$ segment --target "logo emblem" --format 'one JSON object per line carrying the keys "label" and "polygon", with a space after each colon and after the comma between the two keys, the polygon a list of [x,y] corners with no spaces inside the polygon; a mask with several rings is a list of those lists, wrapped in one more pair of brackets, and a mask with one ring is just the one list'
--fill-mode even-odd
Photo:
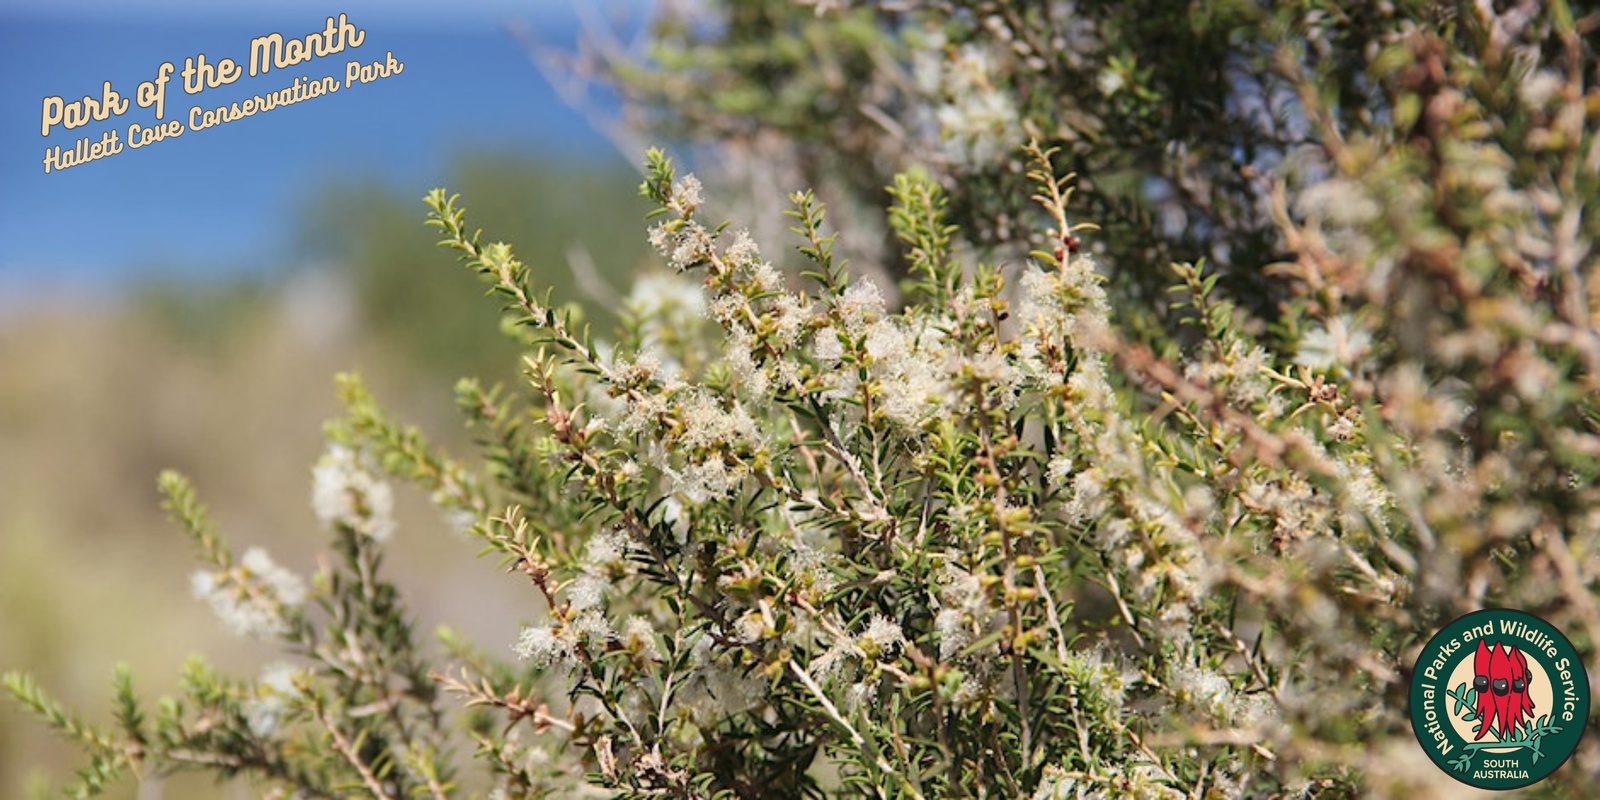
{"label": "logo emblem", "polygon": [[1410,714],[1415,734],[1424,751],[1440,769],[1465,784],[1481,789],[1504,790],[1520,788],[1538,782],[1562,766],[1575,750],[1588,719],[1590,700],[1587,673],[1573,645],[1558,629],[1534,615],[1509,609],[1486,609],[1465,615],[1446,625],[1422,648],[1411,679]]}

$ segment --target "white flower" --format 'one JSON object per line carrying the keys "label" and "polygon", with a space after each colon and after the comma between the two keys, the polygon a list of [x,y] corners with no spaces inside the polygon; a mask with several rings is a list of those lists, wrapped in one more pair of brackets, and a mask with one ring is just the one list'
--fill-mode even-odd
{"label": "white flower", "polygon": [[687,513],[682,502],[673,496],[667,496],[660,505],[660,521],[671,529],[676,543],[682,546],[687,544],[690,525]]}
{"label": "white flower", "polygon": [[994,630],[1001,622],[1000,613],[990,605],[981,577],[960,568],[953,555],[946,563],[938,579],[940,586],[938,597],[940,609],[934,619],[935,630],[939,634],[941,659],[947,661],[956,657],[985,633]]}
{"label": "white flower", "polygon": [[687,174],[672,186],[669,206],[678,213],[685,216],[693,214],[703,203],[702,183],[692,174]]}
{"label": "white flower", "polygon": [[870,655],[892,655],[905,641],[902,630],[898,623],[880,614],[875,614],[870,621],[867,630],[860,635],[857,643]]}
{"label": "white flower", "polygon": [[863,681],[851,684],[846,691],[846,710],[854,711],[863,706],[869,706],[875,701],[877,694],[877,684]]}
{"label": "white flower", "polygon": [[711,232],[694,220],[682,220],[670,223],[659,223],[650,230],[648,239],[651,245],[667,260],[674,270],[681,272],[693,265],[709,261],[714,255],[714,238]]}
{"label": "white flower", "polygon": [[1566,81],[1560,74],[1548,69],[1530,70],[1518,86],[1519,98],[1526,107],[1532,110],[1542,110],[1553,98],[1558,97]]}
{"label": "white flower", "polygon": [[660,358],[654,352],[646,351],[638,354],[632,362],[620,358],[613,362],[612,372],[618,386],[632,388],[642,388],[647,386],[656,378],[661,368]]}
{"label": "white flower", "polygon": [[735,637],[741,642],[752,643],[760,641],[765,635],[767,628],[763,615],[757,610],[752,610],[738,618],[733,624]]}
{"label": "white flower", "polygon": [[587,573],[575,579],[566,589],[567,600],[574,610],[583,610],[598,606],[603,602],[606,592],[610,587],[609,582],[602,577],[591,573]]}
{"label": "white flower", "polygon": [[295,684],[296,677],[303,673],[301,669],[285,662],[275,662],[263,668],[258,681],[259,685],[274,693],[291,698],[300,698],[300,693]]}
{"label": "white flower", "polygon": [[1227,678],[1211,670],[1189,665],[1175,667],[1171,674],[1170,683],[1178,699],[1212,715],[1219,722],[1230,725],[1251,726],[1268,720],[1276,714],[1276,707],[1267,694],[1243,695],[1236,692]]}
{"label": "white flower", "polygon": [[662,417],[669,413],[670,406],[667,400],[659,394],[644,394],[635,401],[629,404],[623,417],[614,423],[616,432],[623,435],[633,435],[652,431]]}
{"label": "white flower", "polygon": [[946,101],[935,111],[946,157],[970,167],[978,167],[992,163],[1021,142],[1020,115],[1010,93],[996,80],[997,72],[992,54],[986,49],[970,44],[962,47],[944,74],[941,88]]}
{"label": "white flower", "polygon": [[1077,780],[1066,770],[1059,766],[1051,765],[1046,767],[1041,780],[1035,792],[1032,796],[1032,800],[1075,800],[1084,796],[1078,789]]}
{"label": "white flower", "polygon": [[1114,95],[1125,86],[1125,78],[1121,71],[1107,67],[1097,74],[1096,85],[1101,94],[1108,97]]}
{"label": "white flower", "polygon": [[624,302],[630,312],[641,319],[659,320],[671,326],[703,317],[705,312],[705,297],[699,283],[680,274],[655,271],[643,275],[635,281],[629,295]]}
{"label": "white flower", "polygon": [[206,602],[215,614],[233,634],[248,638],[264,639],[282,635],[289,630],[283,615],[283,605],[267,586],[256,586],[253,592],[236,569],[233,574],[201,570],[191,577],[191,588],[195,597]]}
{"label": "white flower", "polygon": [[777,345],[783,348],[791,347],[798,341],[810,314],[800,296],[787,292],[781,292],[766,299],[764,313],[770,319],[773,326],[773,337]]}
{"label": "white flower", "polygon": [[1053,456],[1049,461],[1046,467],[1046,473],[1052,486],[1059,488],[1064,487],[1073,476],[1073,463],[1070,454],[1064,451]]}
{"label": "white flower", "polygon": [[648,659],[659,659],[661,655],[657,642],[654,628],[647,618],[639,615],[630,616],[624,624],[620,640],[626,649]]}
{"label": "white flower", "polygon": [[[1099,349],[1102,331],[1108,326],[1109,308],[1103,286],[1091,259],[1085,256],[1071,258],[1065,268],[1046,271],[1034,268],[1024,269],[1020,279],[1022,295],[1018,308],[1018,318],[1025,330],[1025,341],[1035,353],[1057,349],[1063,344],[1069,344],[1080,351],[1095,352]],[[1093,363],[1094,359],[1085,359],[1085,367]]]}
{"label": "white flower", "polygon": [[[664,386],[674,384],[683,366],[677,358],[689,343],[698,341],[708,327],[706,319],[707,307],[703,289],[698,281],[683,273],[657,270],[646,273],[635,281],[624,305],[639,335],[636,366],[649,358],[656,368],[653,377]],[[591,383],[591,393],[605,399],[600,403],[590,403],[609,419],[615,419],[627,411],[622,402],[600,390],[604,384]]]}
{"label": "white flower", "polygon": [[216,573],[204,570],[198,570],[191,575],[191,593],[197,599],[207,599],[216,589]]}
{"label": "white flower", "polygon": [[812,355],[821,365],[830,367],[837,366],[844,354],[844,349],[837,330],[830,326],[818,330],[814,335],[812,341]]}
{"label": "white flower", "polygon": [[1113,707],[1121,707],[1127,691],[1139,678],[1139,674],[1129,666],[1120,663],[1099,647],[1070,653],[1066,666],[1074,674],[1082,686],[1099,694],[1100,698]]}
{"label": "white flower", "polygon": [[737,384],[746,397],[764,401],[770,397],[771,381],[767,370],[757,364],[753,352],[758,348],[753,332],[741,326],[735,326],[729,333],[728,347],[724,360],[729,370],[737,378]]}
{"label": "white flower", "polygon": [[748,289],[754,294],[766,294],[780,291],[784,285],[784,281],[781,275],[772,264],[763,261],[752,265],[748,271]]}
{"label": "white flower", "polygon": [[879,362],[906,358],[911,352],[910,338],[905,330],[887,321],[880,321],[868,327],[865,343],[865,349],[868,355]]}
{"label": "white flower", "polygon": [[259,738],[268,738],[277,732],[287,709],[287,704],[281,696],[269,694],[249,699],[242,706],[250,732]]}
{"label": "white flower", "polygon": [[297,606],[304,602],[305,594],[305,586],[298,576],[275,563],[267,552],[260,548],[251,548],[245,552],[241,559],[240,565],[246,571],[246,579],[254,578],[270,590],[280,603],[286,606]]}
{"label": "white flower", "polygon": [[1101,517],[1108,505],[1105,495],[1105,477],[1099,467],[1090,467],[1073,475],[1071,482],[1071,496],[1063,509],[1064,515],[1069,523],[1078,523]]}
{"label": "white flower", "polygon": [[569,635],[558,635],[548,626],[530,626],[523,629],[518,640],[512,647],[514,653],[521,659],[529,662],[536,668],[543,669],[554,664],[569,666],[575,657],[575,646]]}
{"label": "white flower", "polygon": [[984,697],[985,687],[979,680],[969,673],[962,680],[950,698],[953,705],[959,708],[969,708]]}
{"label": "white flower", "polygon": [[1336,226],[1356,226],[1376,220],[1382,210],[1360,184],[1350,179],[1336,177],[1320,181],[1305,188],[1296,199],[1298,209],[1305,217],[1323,221]]}
{"label": "white flower", "polygon": [[818,593],[826,593],[837,587],[839,579],[830,567],[839,558],[825,549],[827,533],[818,528],[808,527],[797,530],[792,545],[790,566],[797,578],[797,588],[809,588]]}
{"label": "white flower", "polygon": [[395,527],[392,493],[388,484],[375,476],[366,459],[344,445],[333,444],[314,468],[312,502],[314,511],[321,522],[330,528],[341,526],[378,541],[388,540]]}
{"label": "white flower", "polygon": [[761,263],[761,259],[759,247],[748,229],[741,229],[734,233],[734,241],[725,252],[725,260],[735,267],[746,266],[753,266]]}
{"label": "white flower", "polygon": [[674,488],[691,504],[701,504],[713,498],[724,497],[734,491],[749,474],[749,466],[744,459],[726,459],[727,452],[764,447],[764,439],[754,419],[735,401],[726,409],[718,398],[707,391],[697,389],[686,393],[678,408],[683,425],[677,443],[686,463],[680,468],[674,466],[672,455],[662,451],[658,467],[675,482]]}
{"label": "white flower", "polygon": [[607,528],[593,534],[587,542],[582,563],[586,571],[595,571],[607,569],[624,569],[627,565],[627,554],[632,542],[629,535],[619,528]]}
{"label": "white flower", "polygon": [[749,307],[747,298],[739,294],[727,294],[716,297],[711,303],[708,312],[711,317],[723,326],[731,328],[740,322]]}
{"label": "white flower", "polygon": [[865,335],[865,347],[872,376],[877,379],[882,394],[880,408],[891,419],[905,425],[916,425],[935,414],[950,400],[952,393],[946,370],[947,355],[942,348],[942,339],[938,331],[928,325],[915,331],[896,319],[878,318],[867,309],[882,306],[874,289],[851,314],[860,314],[860,319],[845,318],[847,328],[854,328],[851,335]]}
{"label": "white flower", "polygon": [[842,637],[834,640],[829,648],[811,662],[808,670],[817,678],[826,679],[839,675],[851,662],[853,642],[847,638]]}
{"label": "white flower", "polygon": [[567,630],[570,634],[582,641],[602,645],[617,638],[608,619],[597,609],[591,608],[585,610],[569,623]]}
{"label": "white flower", "polygon": [[734,665],[726,654],[717,652],[710,636],[701,636],[692,647],[691,656],[694,672],[690,675],[673,705],[684,718],[699,727],[710,727],[729,716],[747,711],[765,698],[768,688],[759,671],[750,670]]}
{"label": "white flower", "polygon": [[814,12],[817,17],[821,17],[829,13],[838,11],[848,8],[849,4],[847,0],[799,0],[799,5],[809,5],[814,7]]}
{"label": "white flower", "polygon": [[940,660],[945,661],[951,660],[960,654],[974,639],[965,616],[960,610],[953,608],[944,608],[935,616],[935,628],[939,635],[940,643]]}
{"label": "white flower", "polygon": [[684,426],[682,443],[689,447],[711,448],[719,445],[740,444],[759,445],[762,439],[758,426],[752,417],[736,402],[726,410],[710,392],[693,391],[681,404]]}
{"label": "white flower", "polygon": [[289,710],[289,703],[301,696],[293,682],[298,670],[291,665],[279,662],[268,666],[263,671],[256,687],[256,694],[244,702],[243,709],[249,729],[256,737],[265,738],[273,736],[280,728]]}
{"label": "white flower", "polygon": [[1319,325],[1308,330],[1299,341],[1299,351],[1295,359],[1296,363],[1316,369],[1327,369],[1338,363],[1353,368],[1369,352],[1372,341],[1370,333],[1347,316],[1341,315],[1328,321],[1326,326]]}
{"label": "white flower", "polygon": [[876,284],[867,280],[860,280],[847,287],[838,300],[837,309],[846,330],[851,336],[858,336],[865,332],[866,326],[879,318],[885,313],[885,301]]}

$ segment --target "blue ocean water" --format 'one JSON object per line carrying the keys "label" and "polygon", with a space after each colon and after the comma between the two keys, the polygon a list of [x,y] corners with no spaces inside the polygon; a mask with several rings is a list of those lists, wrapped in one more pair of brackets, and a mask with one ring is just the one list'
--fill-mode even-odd
{"label": "blue ocean water", "polygon": [[[513,4],[500,0],[445,4],[295,1],[270,5],[232,4],[224,15],[194,0],[123,4],[86,0],[48,5],[5,1],[0,10],[0,163],[0,292],[55,285],[112,284],[150,272],[221,273],[273,268],[289,257],[288,233],[299,194],[312,191],[329,177],[366,175],[421,194],[444,181],[452,157],[474,148],[536,152],[559,159],[620,159],[588,121],[595,114],[615,113],[603,103],[584,112],[568,106],[530,60],[525,44],[507,30],[506,20],[519,19],[541,44],[575,47],[578,27],[570,3]],[[154,79],[163,61],[183,71],[185,58],[232,59],[248,69],[251,39],[274,32],[301,39],[341,13],[366,33],[360,47],[187,95],[176,72],[167,86],[165,119],[184,123],[182,135],[136,149],[126,146],[130,124],[155,125],[155,111],[132,102],[140,83]],[[188,130],[190,107],[214,108],[292,86],[296,78],[336,78],[339,91],[202,130]],[[105,80],[129,102],[125,114],[41,135],[45,97],[100,98]],[[43,159],[57,145],[67,152],[85,135],[98,142],[113,129],[124,145],[121,153],[46,174]],[[345,86],[347,61],[385,62],[389,54],[404,67],[398,75]],[[642,19],[645,4],[633,2],[626,14]]]}

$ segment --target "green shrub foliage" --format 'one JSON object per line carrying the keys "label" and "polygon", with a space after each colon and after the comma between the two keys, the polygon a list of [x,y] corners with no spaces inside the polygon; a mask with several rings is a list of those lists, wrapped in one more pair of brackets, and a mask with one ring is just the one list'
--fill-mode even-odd
{"label": "green shrub foliage", "polygon": [[[183,696],[147,709],[119,674],[115,724],[97,728],[58,706],[27,676],[7,676],[9,690],[90,755],[76,791],[90,795],[116,776],[196,769],[250,776],[281,796],[449,797],[480,786],[494,797],[1248,797],[1451,796],[1455,783],[1423,758],[1406,717],[1407,680],[1422,643],[1444,620],[1485,605],[1524,608],[1561,626],[1590,660],[1600,639],[1600,277],[1592,244],[1600,218],[1600,99],[1592,41],[1600,15],[1554,3],[1192,4],[1186,24],[1162,30],[1177,4],[732,4],[717,18],[666,32],[656,69],[630,78],[675,93],[682,123],[758,120],[818,159],[853,164],[897,249],[898,288],[859,275],[835,248],[839,227],[811,191],[789,195],[787,243],[708,215],[706,188],[652,150],[643,185],[658,268],[639,277],[616,334],[599,339],[577,325],[508,245],[484,242],[453,195],[430,193],[431,226],[499,300],[526,355],[519,385],[457,384],[458,403],[482,446],[483,470],[449,458],[385,414],[357,378],[346,376],[311,498],[333,552],[308,585],[257,550],[236,558],[214,533],[186,480],[163,476],[169,507],[202,556],[194,588],[239,633],[277,639],[295,661],[243,682],[192,664]],[[526,625],[513,643],[419,642],[381,560],[394,532],[390,479],[415,483],[527,588]],[[1210,216],[1164,232],[1116,209],[1151,198],[1110,179],[1119,168],[1163,170],[1205,186],[1172,201]],[[1210,259],[1168,266],[1160,326],[1118,279],[1202,238]],[[1539,790],[1579,797],[1600,768],[1594,736]],[[894,68],[932,69],[934,93],[863,97],[897,80]],[[913,168],[915,123],[948,151]],[[1228,286],[1279,286],[1269,314]],[[1217,128],[1249,144],[1227,163]],[[1057,102],[1090,86],[1093,105]]]}

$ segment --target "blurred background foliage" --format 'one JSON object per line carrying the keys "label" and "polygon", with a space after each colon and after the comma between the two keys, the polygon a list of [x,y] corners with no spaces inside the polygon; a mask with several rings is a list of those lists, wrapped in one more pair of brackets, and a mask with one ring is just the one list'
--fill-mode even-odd
{"label": "blurred background foliage", "polygon": [[[482,287],[441,265],[436,232],[418,224],[419,199],[411,192],[371,180],[349,179],[330,184],[305,206],[300,227],[301,247],[308,261],[336,264],[351,285],[355,307],[366,333],[388,343],[416,367],[441,378],[461,374],[506,378],[518,368],[514,342],[497,334],[492,313],[486,313]],[[454,168],[449,190],[472,199],[486,237],[502,238],[522,253],[542,253],[547,261],[533,266],[543,285],[557,288],[557,302],[580,301],[600,334],[617,324],[615,312],[631,281],[630,274],[647,252],[640,221],[648,208],[637,194],[638,175],[620,162],[536,160],[515,152],[479,152],[464,155]]]}

